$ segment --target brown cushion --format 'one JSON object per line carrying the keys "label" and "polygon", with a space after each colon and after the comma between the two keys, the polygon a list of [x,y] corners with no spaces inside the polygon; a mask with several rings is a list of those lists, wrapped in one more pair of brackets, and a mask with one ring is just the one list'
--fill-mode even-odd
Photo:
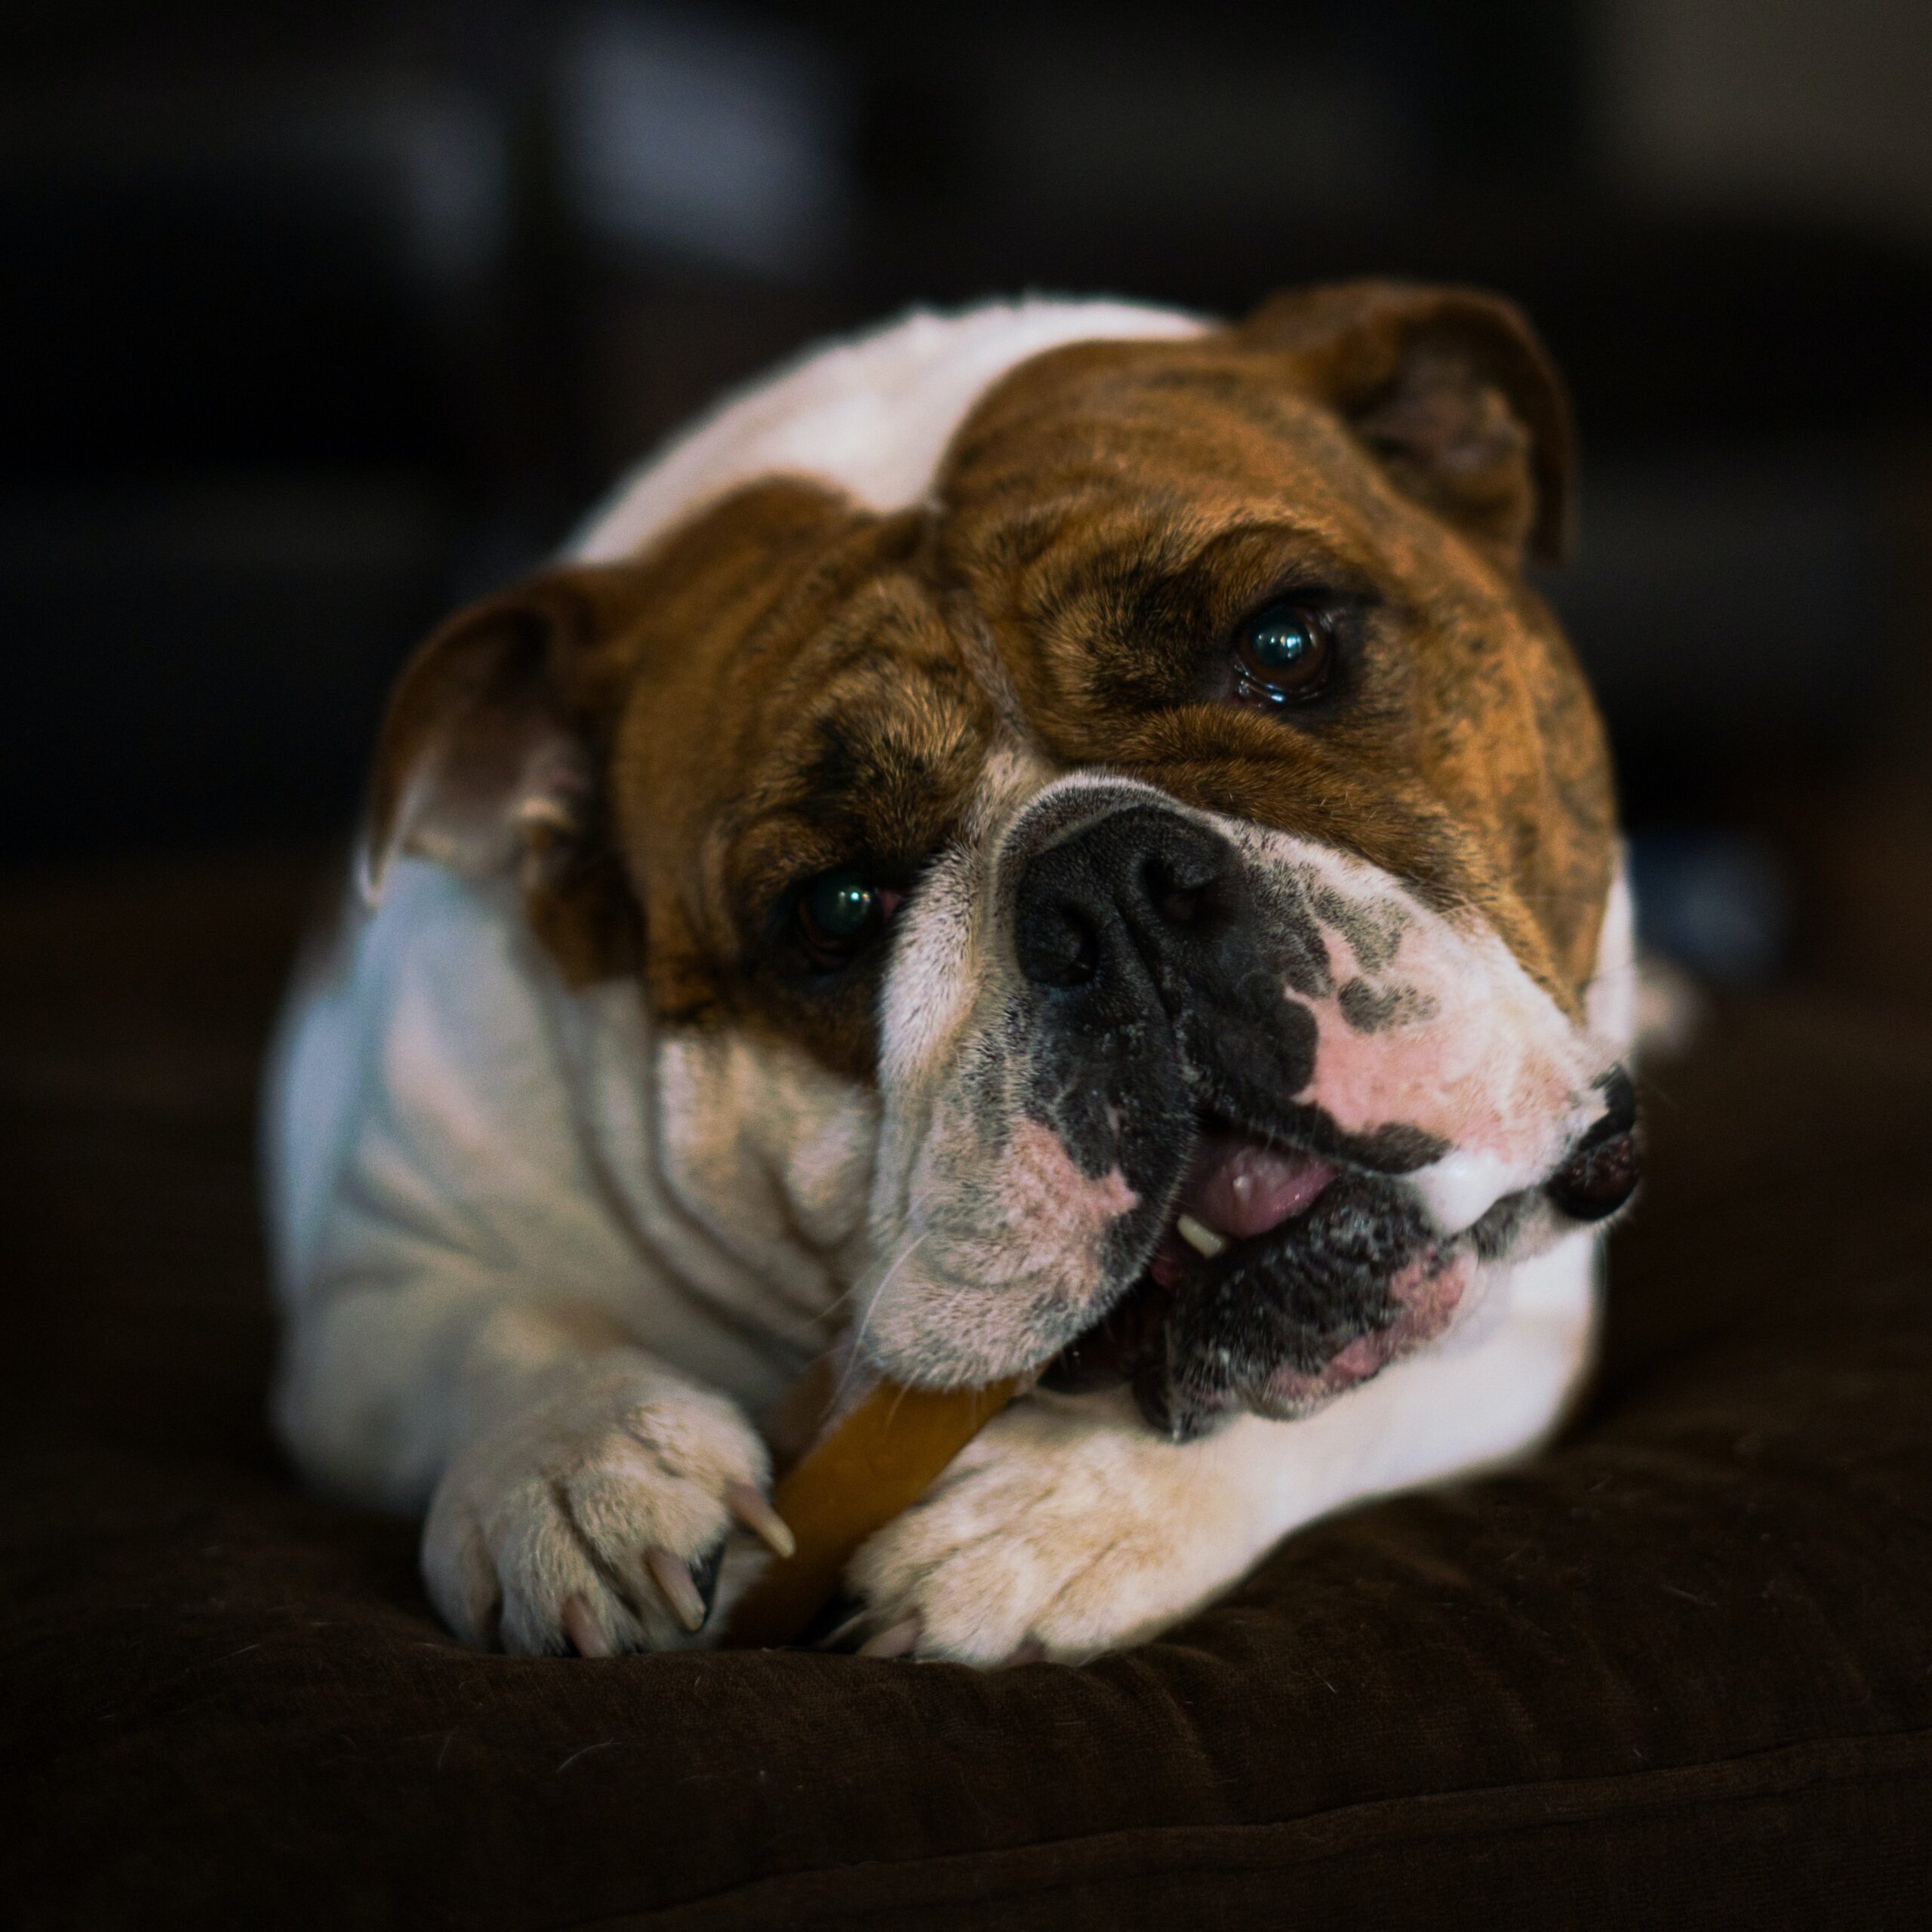
{"label": "brown cushion", "polygon": [[1692,1057],[1654,1076],[1654,1180],[1618,1244],[1604,1369],[1586,1408],[1552,1451],[1515,1472],[1363,1509],[1298,1537],[1230,1598],[1162,1642],[1077,1670],[1036,1665],[1001,1674],[802,1654],[702,1655],[568,1664],[469,1655],[437,1627],[416,1581],[413,1529],[303,1496],[276,1458],[262,1421],[270,1346],[251,1175],[251,1091],[260,1036],[312,878],[304,866],[264,861],[15,887],[0,910],[5,1595],[0,1918],[10,1924],[760,1927],[1786,1926],[1922,1923],[1932,1891],[1932,1289],[1931,1027],[1792,996],[1721,1008]]}

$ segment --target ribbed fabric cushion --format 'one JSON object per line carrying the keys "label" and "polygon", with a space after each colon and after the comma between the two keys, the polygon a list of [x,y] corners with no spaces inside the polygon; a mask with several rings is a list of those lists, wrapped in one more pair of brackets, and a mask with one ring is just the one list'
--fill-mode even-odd
{"label": "ribbed fabric cushion", "polygon": [[989,1677],[947,1666],[768,1654],[561,1663],[471,1656],[438,1628],[416,1581],[413,1528],[305,1497],[278,1462],[261,1418],[271,1345],[251,1169],[254,1068],[312,869],[263,860],[14,886],[0,911],[0,1426],[4,1426],[0,1921],[23,1927],[255,1924],[291,1927],[1091,1927],[1919,1925],[1932,1915],[1932,1026],[1791,995],[1721,1008],[1692,1056],[1651,1079],[1654,1181],[1617,1245],[1604,1370],[1583,1412],[1547,1454],[1512,1472],[1364,1509],[1298,1537],[1229,1599],[1163,1642],[1078,1670],[1036,1665]]}

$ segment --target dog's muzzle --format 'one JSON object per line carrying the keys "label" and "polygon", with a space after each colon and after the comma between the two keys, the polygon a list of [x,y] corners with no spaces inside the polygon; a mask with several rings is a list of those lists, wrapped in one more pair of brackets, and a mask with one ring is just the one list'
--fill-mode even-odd
{"label": "dog's muzzle", "polygon": [[1319,1034],[1312,1011],[1291,994],[1327,973],[1324,938],[1214,829],[1155,802],[1137,801],[1043,833],[1020,868],[1012,913],[1016,958],[1038,1004],[1041,1115],[1092,1171],[1117,1161],[1146,1206],[1120,1285],[1102,1316],[1048,1367],[1048,1385],[1076,1389],[1129,1381],[1149,1421],[1177,1438],[1197,1435],[1237,1408],[1284,1417],[1302,1414],[1441,1332],[1480,1265],[1506,1248],[1541,1195],[1563,1216],[1588,1222],[1611,1214],[1635,1188],[1639,1165],[1635,1092],[1620,1069],[1601,1083],[1603,1112],[1540,1189],[1500,1201],[1473,1228],[1444,1237],[1406,1177],[1450,1151],[1427,1135],[1398,1127],[1350,1137],[1311,1103]]}

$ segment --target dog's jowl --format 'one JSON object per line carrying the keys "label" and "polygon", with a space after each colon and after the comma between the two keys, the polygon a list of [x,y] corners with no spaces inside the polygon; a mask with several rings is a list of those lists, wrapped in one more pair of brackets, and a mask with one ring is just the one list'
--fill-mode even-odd
{"label": "dog's jowl", "polygon": [[1288,1531],[1355,1498],[1519,1453],[1552,1425],[1589,1356],[1599,1231],[1637,1183],[1631,943],[1605,745],[1587,688],[1523,565],[1563,544],[1571,450],[1561,388],[1517,312],[1474,292],[1371,282],[1287,294],[1236,325],[1116,303],[1034,303],[914,318],[814,355],[730,403],[641,469],[558,567],[454,619],[412,661],[390,703],[349,906],[290,1002],[269,1097],[272,1219],[288,1322],[278,1420],[315,1481],[426,1516],[423,1564],[436,1605],[469,1641],[588,1655],[707,1641],[784,1531],[771,1517],[762,1416],[814,1359],[925,1386],[1026,1384],[926,1497],[859,1550],[846,1582],[891,1647],[990,1664],[1017,1654],[1073,1659],[1154,1634],[1223,1590]]}

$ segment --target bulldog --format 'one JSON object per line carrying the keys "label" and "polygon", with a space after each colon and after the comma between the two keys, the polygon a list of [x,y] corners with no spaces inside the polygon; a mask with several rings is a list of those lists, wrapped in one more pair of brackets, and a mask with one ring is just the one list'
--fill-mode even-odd
{"label": "bulldog", "polygon": [[407,667],[382,728],[352,908],[291,997],[267,1096],[270,1217],[286,1327],[275,1414],[300,1467],[329,1489],[426,1515],[421,1561],[432,1601],[463,1639],[515,1652],[600,1655],[705,1641],[785,1531],[758,1418],[816,1357],[924,1387],[1029,1382],[924,1499],[860,1549],[846,1577],[872,1650],[970,1661],[1079,1658],[1156,1634],[1223,1592],[1294,1527],[1358,1499],[1518,1455],[1553,1427],[1591,1355],[1600,1230],[1636,1184],[1632,934],[1604,734],[1583,675],[1524,565],[1561,550],[1570,513],[1567,406],[1531,329],[1506,302],[1458,289],[1368,281],[1285,294],[1235,325],[1115,302],[1026,301],[910,318],[814,354],[728,403],[630,479],[560,565],[456,617]]}

